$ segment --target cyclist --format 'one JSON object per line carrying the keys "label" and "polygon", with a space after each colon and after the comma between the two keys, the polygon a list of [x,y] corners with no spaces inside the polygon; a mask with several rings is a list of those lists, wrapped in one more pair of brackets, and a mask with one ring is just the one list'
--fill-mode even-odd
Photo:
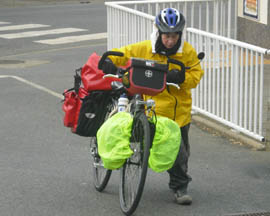
{"label": "cyclist", "polygon": [[[185,25],[185,18],[181,12],[173,8],[167,8],[160,11],[155,20],[151,40],[142,41],[137,43],[128,45],[117,49],[112,50],[124,53],[124,57],[113,56],[105,60],[103,67],[103,71],[107,73],[115,73],[117,68],[115,66],[125,65],[130,57],[134,57],[160,61],[166,64],[169,58],[176,59],[184,63],[187,67],[192,65],[191,69],[181,73],[180,67],[171,63],[167,75],[167,82],[171,82],[180,85],[180,90],[169,86],[161,93],[156,96],[151,97],[156,103],[156,111],[157,115],[165,116],[177,122],[180,128],[182,136],[182,140],[179,152],[176,160],[172,168],[168,170],[169,176],[169,187],[174,193],[175,199],[178,204],[185,205],[190,205],[192,202],[192,198],[187,192],[188,185],[192,178],[188,174],[188,160],[190,153],[190,147],[188,135],[191,121],[191,108],[192,104],[191,89],[196,87],[204,73],[200,66],[196,51],[188,42],[184,41]],[[144,98],[149,100],[150,96],[145,95]]]}

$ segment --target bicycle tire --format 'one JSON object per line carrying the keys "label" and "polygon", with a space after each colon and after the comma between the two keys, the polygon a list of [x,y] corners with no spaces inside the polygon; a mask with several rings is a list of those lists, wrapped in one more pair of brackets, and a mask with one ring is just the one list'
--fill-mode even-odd
{"label": "bicycle tire", "polygon": [[[110,179],[110,178],[112,171],[105,168],[104,167],[101,159],[98,153],[97,141],[96,138],[92,141],[95,142],[91,145],[93,145],[91,148],[91,153],[93,157],[93,164],[92,162],[93,168],[93,177],[95,189],[100,192],[102,192],[106,187]],[[104,122],[111,116],[113,111],[114,111],[116,106],[114,101],[112,101],[112,103],[108,105],[107,113],[105,115],[104,119],[103,123]]]}
{"label": "bicycle tire", "polygon": [[120,204],[122,212],[126,215],[131,215],[136,209],[138,205],[142,195],[144,187],[147,174],[148,166],[148,160],[150,152],[150,141],[151,143],[150,134],[150,129],[149,124],[147,118],[144,113],[141,113],[135,116],[132,130],[130,146],[134,153],[125,163],[120,172],[120,185],[119,189],[120,197]]}
{"label": "bicycle tire", "polygon": [[100,192],[102,192],[106,187],[109,181],[112,171],[113,170],[109,170],[105,168],[104,167],[101,158],[99,157],[97,147],[95,148],[93,148],[92,151],[96,151],[91,153],[94,154],[93,159],[93,177],[95,189]]}

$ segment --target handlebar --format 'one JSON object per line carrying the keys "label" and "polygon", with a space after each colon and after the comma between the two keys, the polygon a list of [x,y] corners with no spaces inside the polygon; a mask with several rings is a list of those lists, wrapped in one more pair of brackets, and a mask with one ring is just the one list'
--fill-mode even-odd
{"label": "handlebar", "polygon": [[[195,66],[199,64],[200,64],[201,60],[204,58],[205,54],[204,52],[200,52],[197,57],[198,57],[199,61],[195,64],[191,66],[187,67],[184,64],[184,63],[178,60],[174,59],[168,58],[167,65],[171,64],[175,64],[181,67],[181,72],[185,72],[186,69],[190,69]],[[101,70],[105,60],[108,56],[112,55],[122,57],[125,55],[121,52],[113,51],[108,51],[104,53],[101,58],[98,65],[98,69],[100,69]],[[116,75],[112,74],[107,74],[103,76],[103,78],[112,77],[117,78],[121,78],[125,71],[127,71],[122,68],[118,68],[117,73]],[[178,85],[174,83],[168,83],[168,82],[165,84],[173,86],[179,89],[180,89],[179,85]]]}
{"label": "handlebar", "polygon": [[170,63],[175,64],[179,66],[180,66],[181,70],[181,74],[183,72],[184,73],[186,69],[185,65],[183,65],[185,64],[180,61],[174,59],[168,58],[167,64],[168,63],[169,64]]}
{"label": "handlebar", "polygon": [[108,51],[104,53],[101,58],[98,65],[98,69],[102,70],[100,69],[102,69],[102,65],[103,65],[106,58],[111,55],[123,57],[125,55],[121,52],[112,51]]}
{"label": "handlebar", "polygon": [[180,66],[181,70],[181,72],[185,72],[186,69],[190,69],[195,66],[199,64],[203,59],[205,57],[205,53],[204,52],[200,52],[197,56],[197,57],[199,60],[198,62],[191,66],[186,67],[182,62],[174,59],[168,58],[168,64],[170,63],[175,64],[179,66]]}
{"label": "handlebar", "polygon": [[[203,59],[205,57],[205,53],[204,52],[200,52],[197,57],[198,57],[199,61],[195,64],[191,66],[187,67],[182,62],[175,59],[168,58],[167,64],[171,63],[180,66],[181,70],[181,72],[185,72],[186,69],[190,69],[195,66],[199,64]],[[101,58],[98,65],[98,69],[102,70],[102,65],[103,65],[106,58],[111,55],[122,57],[125,55],[121,52],[115,51],[108,51],[104,53]]]}

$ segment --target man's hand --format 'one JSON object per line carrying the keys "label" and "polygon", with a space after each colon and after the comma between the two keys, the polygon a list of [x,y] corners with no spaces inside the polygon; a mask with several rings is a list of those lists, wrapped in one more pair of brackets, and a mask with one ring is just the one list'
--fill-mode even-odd
{"label": "man's hand", "polygon": [[166,78],[167,78],[167,82],[178,84],[180,84],[184,82],[185,80],[185,72],[182,72],[177,69],[173,69],[169,71],[168,72]]}
{"label": "man's hand", "polygon": [[113,74],[115,75],[117,71],[117,68],[109,58],[106,58],[102,66],[102,71],[106,74]]}

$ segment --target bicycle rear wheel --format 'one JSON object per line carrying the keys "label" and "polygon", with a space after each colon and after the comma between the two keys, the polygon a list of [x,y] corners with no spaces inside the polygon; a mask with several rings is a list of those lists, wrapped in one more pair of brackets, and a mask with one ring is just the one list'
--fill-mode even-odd
{"label": "bicycle rear wheel", "polygon": [[134,119],[130,142],[130,146],[134,153],[126,162],[120,171],[120,204],[122,212],[127,215],[131,215],[136,209],[138,205],[143,192],[145,182],[147,173],[148,165],[149,152],[151,139],[150,138],[150,129],[149,124],[147,118],[143,113],[139,113]]}
{"label": "bicycle rear wheel", "polygon": [[91,153],[93,157],[93,175],[94,185],[97,191],[102,192],[108,184],[112,171],[105,168],[104,167],[101,159],[99,155],[98,154],[97,144],[96,139],[94,139],[92,145],[91,149]]}
{"label": "bicycle rear wheel", "polygon": [[[93,137],[90,144],[91,154],[93,159],[92,163],[93,169],[93,173],[94,185],[97,191],[102,192],[106,187],[109,181],[112,171],[105,168],[104,169],[103,163],[98,153],[98,148],[97,141],[96,137]],[[105,114],[103,123],[104,122],[112,115],[115,114],[116,110],[116,106],[115,101],[112,101],[112,103],[108,104],[107,108],[107,112]]]}

